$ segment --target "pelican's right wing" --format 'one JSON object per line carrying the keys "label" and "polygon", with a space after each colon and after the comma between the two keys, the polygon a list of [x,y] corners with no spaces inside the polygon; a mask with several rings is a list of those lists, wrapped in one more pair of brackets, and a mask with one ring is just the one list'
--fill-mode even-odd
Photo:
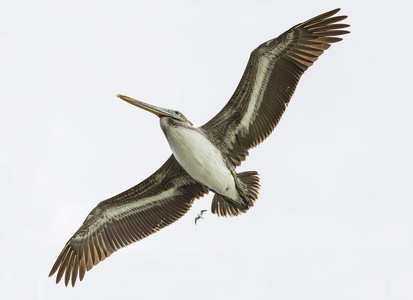
{"label": "pelican's right wing", "polygon": [[66,244],[56,261],[49,275],[50,277],[58,270],[56,281],[57,284],[65,273],[65,281],[66,287],[71,279],[72,286],[74,286],[78,273],[81,281],[87,271],[117,250],[141,239],[171,224],[184,215],[190,208],[194,200],[208,193],[207,189],[187,174],[172,155],[158,171],[142,182],[128,190],[107,200],[101,202],[90,213],[82,225]]}
{"label": "pelican's right wing", "polygon": [[277,38],[265,42],[252,52],[246,68],[237,89],[225,107],[213,118],[201,127],[213,142],[217,146],[232,159],[234,165],[239,166],[248,154],[249,149],[256,146],[268,137],[277,125],[287,106],[303,73],[329,48],[331,44],[342,40],[338,36],[349,33],[348,31],[342,29],[350,25],[339,23],[347,16],[334,16],[340,9],[335,9],[292,27]]}

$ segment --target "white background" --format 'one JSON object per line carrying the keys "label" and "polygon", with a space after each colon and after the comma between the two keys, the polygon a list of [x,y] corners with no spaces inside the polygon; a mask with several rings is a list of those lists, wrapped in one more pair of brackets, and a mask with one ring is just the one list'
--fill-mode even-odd
{"label": "white background", "polygon": [[[196,299],[413,299],[412,116],[412,8],[407,1],[221,1],[99,1],[3,1],[0,9],[0,299]],[[158,118],[115,98],[120,93],[160,106],[180,110],[197,126],[204,124],[226,104],[240,79],[251,51],[261,43],[277,36],[292,26],[335,7],[341,7],[353,32],[330,48],[304,75],[281,122],[269,139],[250,152],[250,156],[239,170],[258,170],[262,185],[257,203],[247,214],[236,218],[219,218],[208,211],[196,227],[193,219],[201,209],[210,209],[212,194],[200,199],[182,219],[158,233],[119,251],[87,273],[83,281],[72,288],[47,277],[52,265],[65,244],[97,203],[133,186],[154,172],[171,153],[160,127]]]}

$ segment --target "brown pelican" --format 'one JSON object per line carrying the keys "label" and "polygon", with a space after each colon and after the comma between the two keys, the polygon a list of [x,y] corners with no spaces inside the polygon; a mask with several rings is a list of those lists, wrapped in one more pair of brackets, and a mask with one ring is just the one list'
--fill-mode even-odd
{"label": "brown pelican", "polygon": [[207,211],[208,210],[201,210],[200,212],[195,219],[195,226],[197,222],[197,220],[198,220],[202,218],[203,220],[203,213]]}
{"label": "brown pelican", "polygon": [[236,173],[235,168],[245,160],[249,150],[259,144],[271,134],[285,110],[301,76],[331,44],[342,40],[337,36],[350,33],[343,29],[349,26],[340,22],[347,16],[334,16],[340,9],[335,9],[292,27],[277,38],[267,41],[253,51],[240,82],[229,102],[215,117],[199,128],[194,128],[191,122],[180,112],[151,105],[122,95],[117,96],[132,104],[157,115],[160,119],[160,125],[167,139],[173,153],[165,163],[150,177],[126,191],[99,203],[89,214],[82,225],[66,244],[51,270],[49,276],[57,272],[57,284],[65,274],[65,285],[70,281],[74,287],[78,274],[81,281],[87,271],[119,249],[139,240],[173,223],[187,212],[195,199],[205,195],[211,190],[214,194],[211,211],[219,216],[236,216],[247,211],[256,201],[259,188],[259,177],[256,171]]}

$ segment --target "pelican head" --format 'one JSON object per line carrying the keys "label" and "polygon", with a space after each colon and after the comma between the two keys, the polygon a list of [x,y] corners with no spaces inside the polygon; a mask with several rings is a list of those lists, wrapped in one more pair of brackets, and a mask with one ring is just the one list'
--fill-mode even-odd
{"label": "pelican head", "polygon": [[133,105],[150,112],[156,115],[160,118],[165,117],[170,118],[171,121],[175,121],[172,123],[184,125],[182,124],[188,125],[188,124],[192,126],[192,123],[180,112],[175,110],[169,109],[164,108],[149,104],[146,103],[120,94],[118,94],[117,97]]}

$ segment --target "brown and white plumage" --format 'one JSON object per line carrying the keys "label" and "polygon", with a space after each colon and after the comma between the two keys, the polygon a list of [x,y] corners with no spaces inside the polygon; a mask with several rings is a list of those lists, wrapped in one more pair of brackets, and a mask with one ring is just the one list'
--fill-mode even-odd
{"label": "brown and white plumage", "polygon": [[57,284],[65,274],[65,284],[68,285],[71,276],[71,282],[74,287],[77,276],[82,280],[86,270],[88,271],[101,261],[108,257],[117,250],[141,239],[171,224],[184,215],[190,208],[194,200],[208,193],[207,189],[189,176],[171,155],[161,168],[144,181],[122,193],[98,204],[87,217],[83,224],[67,243],[53,266],[49,276],[58,271],[56,280]]}
{"label": "brown and white plumage", "polygon": [[[159,170],[144,181],[124,192],[100,203],[88,216],[81,227],[69,240],[54,264],[49,276],[57,272],[57,284],[64,275],[66,286],[70,281],[74,287],[78,274],[81,281],[86,272],[117,250],[143,238],[174,222],[187,212],[195,199],[200,197],[212,190],[216,193],[213,201],[212,212],[218,215],[231,216],[246,212],[253,204],[257,198],[259,186],[256,172],[245,172],[237,175],[233,170],[246,158],[249,149],[256,146],[269,136],[279,121],[293,94],[300,77],[331,44],[340,41],[336,36],[349,33],[343,29],[349,25],[336,23],[345,20],[346,16],[333,17],[340,9],[336,9],[311,19],[293,27],[280,36],[261,45],[253,51],[241,80],[234,94],[224,108],[211,120],[199,128],[193,128],[191,123],[179,112],[158,108],[121,95],[124,100],[158,115],[161,119],[161,125],[174,153]],[[194,162],[186,159],[198,151],[202,153],[207,143],[209,148],[207,155],[214,155],[216,170],[206,170],[209,159]],[[220,186],[221,179],[214,181],[207,177],[211,171],[220,171],[221,177],[232,182],[231,191],[226,194],[225,186]],[[193,139],[187,143],[190,151],[177,140],[182,139]],[[202,170],[197,170],[189,164],[204,166]],[[215,152],[219,153],[217,158]]]}
{"label": "brown and white plumage", "polygon": [[341,29],[350,25],[335,23],[347,18],[347,16],[332,17],[341,9],[336,9],[294,26],[278,37],[262,44],[253,51],[240,82],[232,97],[223,109],[201,128],[206,132],[211,132],[210,136],[215,139],[214,143],[225,153],[230,156],[235,165],[239,166],[248,154],[248,149],[255,147],[270,135],[279,121],[289,102],[302,75],[331,44],[343,40],[335,36],[345,34],[350,32]]}

